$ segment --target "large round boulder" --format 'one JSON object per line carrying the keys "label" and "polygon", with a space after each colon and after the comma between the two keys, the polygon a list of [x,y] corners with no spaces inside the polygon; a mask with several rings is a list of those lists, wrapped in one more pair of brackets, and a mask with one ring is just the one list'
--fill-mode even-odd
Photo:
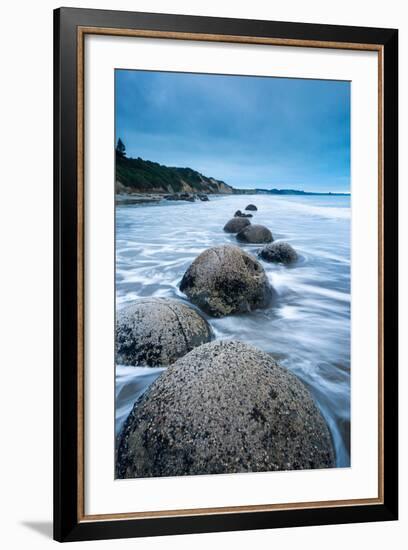
{"label": "large round boulder", "polygon": [[237,235],[237,239],[241,242],[246,243],[253,243],[255,244],[273,242],[273,237],[271,231],[267,227],[258,224],[254,224],[246,227],[241,230]]}
{"label": "large round boulder", "polygon": [[172,363],[196,347],[211,340],[212,334],[210,327],[207,322],[196,310],[180,301],[164,298],[141,298],[118,312],[116,323],[116,363],[135,366],[165,366]]}
{"label": "large round boulder", "polygon": [[245,210],[253,211],[257,211],[257,207],[255,205],[251,204],[250,204],[246,206]]}
{"label": "large round boulder", "polygon": [[188,296],[193,303],[211,316],[220,317],[235,313],[244,312],[269,306],[273,292],[263,267],[255,258],[236,246],[230,245],[225,245],[207,249],[196,258],[185,273],[180,284],[180,290]]}
{"label": "large round boulder", "polygon": [[223,228],[225,232],[230,233],[237,233],[247,226],[250,225],[250,221],[245,217],[235,217],[231,219],[230,219]]}
{"label": "large round boulder", "polygon": [[328,428],[309,391],[293,374],[279,366],[269,355],[251,346],[238,341],[216,341],[196,348],[167,369],[135,404],[123,427],[118,443],[116,477],[121,478],[175,476],[185,475],[330,468],[335,464],[333,446]]}
{"label": "large round boulder", "polygon": [[290,244],[283,242],[274,242],[264,246],[260,251],[259,256],[264,260],[270,262],[282,263],[287,265],[292,263],[296,261],[298,257],[297,253]]}

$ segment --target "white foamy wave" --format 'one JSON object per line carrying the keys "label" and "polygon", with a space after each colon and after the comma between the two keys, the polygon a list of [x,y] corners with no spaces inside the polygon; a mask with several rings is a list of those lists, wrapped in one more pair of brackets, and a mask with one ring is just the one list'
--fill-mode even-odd
{"label": "white foamy wave", "polygon": [[116,435],[118,435],[123,424],[130,412],[136,400],[141,397],[146,390],[166,368],[142,367],[135,367],[131,366],[117,365],[116,370],[115,397],[115,408],[116,412],[115,419],[115,427]]}
{"label": "white foamy wave", "polygon": [[310,204],[306,204],[303,202],[289,201],[281,200],[281,206],[290,210],[301,212],[306,215],[318,216],[320,217],[336,219],[350,219],[351,215],[351,209],[348,207],[320,206]]}

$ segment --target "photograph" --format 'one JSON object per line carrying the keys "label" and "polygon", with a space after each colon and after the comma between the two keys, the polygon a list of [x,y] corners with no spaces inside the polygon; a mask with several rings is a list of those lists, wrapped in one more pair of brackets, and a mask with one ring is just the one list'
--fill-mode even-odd
{"label": "photograph", "polygon": [[352,458],[350,388],[352,370],[350,346],[351,278],[351,206],[352,196],[350,150],[351,81],[230,74],[212,74],[116,68],[114,78],[115,135],[111,135],[115,158],[115,177],[112,183],[112,202],[115,208],[115,362],[111,369],[115,374],[115,480],[124,479],[350,468]]}
{"label": "photograph", "polygon": [[333,17],[331,24],[294,17],[232,17],[63,7],[54,11],[54,218],[53,281],[54,349],[53,536],[57,542],[273,530],[300,527],[391,522],[398,519],[398,31],[380,18],[362,27],[354,9],[351,19]]}

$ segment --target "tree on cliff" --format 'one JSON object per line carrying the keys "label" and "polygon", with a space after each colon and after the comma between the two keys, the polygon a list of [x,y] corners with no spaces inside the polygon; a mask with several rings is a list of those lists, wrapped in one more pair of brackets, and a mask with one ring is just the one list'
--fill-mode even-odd
{"label": "tree on cliff", "polygon": [[124,144],[121,139],[122,138],[119,138],[116,147],[116,152],[119,157],[124,158],[126,155],[126,148]]}

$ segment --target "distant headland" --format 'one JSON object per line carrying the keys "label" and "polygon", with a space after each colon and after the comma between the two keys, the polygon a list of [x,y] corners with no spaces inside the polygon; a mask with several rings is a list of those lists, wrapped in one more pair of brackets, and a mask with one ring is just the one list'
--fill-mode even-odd
{"label": "distant headland", "polygon": [[321,196],[350,196],[350,193],[338,192],[311,192],[302,190],[288,189],[278,189],[274,188],[269,190],[265,189],[256,188],[254,189],[237,189],[233,191],[242,194],[260,194],[285,195],[299,195],[304,196],[308,195]]}

